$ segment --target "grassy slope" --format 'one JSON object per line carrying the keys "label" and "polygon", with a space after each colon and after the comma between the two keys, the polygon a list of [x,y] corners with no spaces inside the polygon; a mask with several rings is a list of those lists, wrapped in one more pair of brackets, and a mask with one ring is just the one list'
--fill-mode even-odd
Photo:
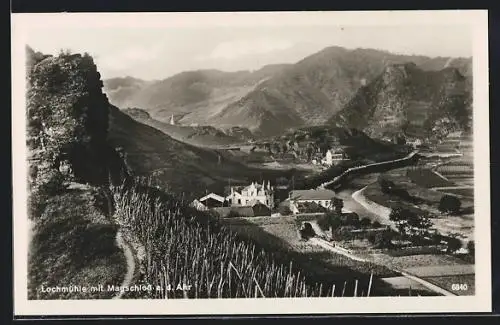
{"label": "grassy slope", "polygon": [[106,288],[108,284],[119,285],[123,279],[126,267],[123,252],[117,246],[115,242],[117,227],[109,221],[107,217],[95,207],[92,193],[88,189],[82,190],[73,189],[52,197],[48,200],[42,216],[35,221],[28,259],[28,299],[86,299],[111,298],[114,293],[105,291],[90,293],[77,292],[73,293],[45,293],[41,291],[42,286],[46,287],[61,286],[61,287],[74,285],[88,287],[102,285]]}

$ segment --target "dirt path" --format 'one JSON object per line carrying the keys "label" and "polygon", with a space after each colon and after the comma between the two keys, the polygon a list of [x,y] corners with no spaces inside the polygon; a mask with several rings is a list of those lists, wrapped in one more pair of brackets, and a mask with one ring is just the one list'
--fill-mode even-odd
{"label": "dirt path", "polygon": [[[115,240],[118,247],[123,251],[126,261],[126,265],[127,269],[123,280],[119,287],[128,287],[130,286],[135,273],[136,267],[135,258],[132,250],[129,243],[124,239],[121,230],[119,229],[116,234]],[[112,197],[110,193],[106,191],[105,194],[108,204],[108,214],[112,222],[116,222],[116,216],[114,215],[112,207],[114,204]],[[120,299],[123,295],[125,291],[121,290],[111,299]]]}
{"label": "dirt path", "polygon": [[[127,269],[125,276],[120,286],[123,287],[129,287],[133,278],[135,271],[135,261],[134,256],[131,249],[129,245],[123,238],[121,231],[118,231],[116,235],[116,243],[123,251],[126,259]],[[119,291],[116,296],[113,297],[113,299],[120,299],[123,295],[125,291]]]}

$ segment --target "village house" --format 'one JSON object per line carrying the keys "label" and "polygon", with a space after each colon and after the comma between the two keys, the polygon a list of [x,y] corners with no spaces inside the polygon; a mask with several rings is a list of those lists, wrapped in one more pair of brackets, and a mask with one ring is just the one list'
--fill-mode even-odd
{"label": "village house", "polygon": [[250,185],[243,188],[240,191],[238,187],[231,187],[230,193],[226,198],[230,206],[250,206],[258,201],[265,205],[271,209],[274,207],[274,188],[270,184],[269,180],[266,185],[264,180],[261,185],[253,181]]}
{"label": "village house", "polygon": [[295,190],[290,192],[289,197],[290,206],[290,210],[295,214],[299,213],[298,205],[305,203],[309,203],[313,202],[329,210],[332,208],[331,202],[335,196],[335,192],[330,190],[324,189],[313,189],[311,190]]}
{"label": "village house", "polygon": [[331,166],[337,164],[341,161],[345,160],[345,155],[341,152],[337,152],[331,149],[329,149],[326,153],[324,158],[322,160],[322,164],[327,166]]}
{"label": "village house", "polygon": [[200,203],[208,209],[216,207],[223,207],[226,201],[225,198],[214,193],[210,193],[199,199],[198,202]]}
{"label": "village house", "polygon": [[420,147],[421,145],[422,147],[423,142],[420,138],[417,138],[413,139],[407,139],[407,144],[410,145],[415,149]]}

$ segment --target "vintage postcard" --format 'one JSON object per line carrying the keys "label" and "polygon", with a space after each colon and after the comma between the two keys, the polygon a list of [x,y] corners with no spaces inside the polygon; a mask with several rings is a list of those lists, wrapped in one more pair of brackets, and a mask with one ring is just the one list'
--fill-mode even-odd
{"label": "vintage postcard", "polygon": [[488,62],[488,11],[444,11],[164,13],[65,13],[12,15],[14,238],[14,315],[180,315],[426,313],[491,311]]}

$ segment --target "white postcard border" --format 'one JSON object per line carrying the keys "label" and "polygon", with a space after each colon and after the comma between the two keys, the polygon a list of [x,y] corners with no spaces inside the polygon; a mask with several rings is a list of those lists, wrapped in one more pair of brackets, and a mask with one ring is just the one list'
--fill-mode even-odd
{"label": "white postcard border", "polygon": [[[168,19],[161,13],[109,14],[70,14],[66,13],[46,14],[12,14],[12,100],[13,195],[14,283],[14,312],[16,316],[31,315],[206,315],[229,314],[311,314],[326,313],[331,314],[400,313],[471,312],[491,312],[491,268],[489,146],[488,51],[488,31],[487,10],[452,10],[448,11],[308,12],[252,13],[168,13]],[[438,25],[469,24],[473,30],[473,95],[475,212],[476,270],[476,295],[459,297],[409,297],[289,298],[166,300],[27,300],[27,255],[28,251],[27,188],[27,156],[25,126],[25,34],[31,28],[78,26],[145,27],[171,26],[198,27],[202,24],[217,26],[254,26],[257,20],[259,25],[332,25],[367,25],[374,24],[390,26],[405,24],[431,24]],[[280,15],[280,20],[274,18]]]}

